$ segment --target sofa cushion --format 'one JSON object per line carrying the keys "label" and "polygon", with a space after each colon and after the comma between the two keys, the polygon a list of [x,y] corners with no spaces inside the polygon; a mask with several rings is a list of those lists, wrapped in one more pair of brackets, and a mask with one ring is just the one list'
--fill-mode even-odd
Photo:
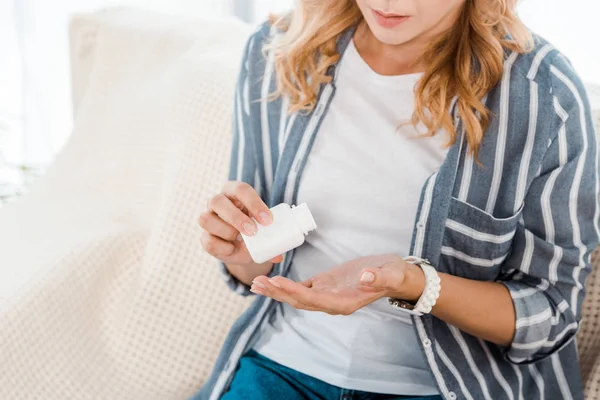
{"label": "sofa cushion", "polygon": [[220,280],[216,264],[201,250],[197,220],[209,196],[217,192],[225,179],[229,156],[234,85],[244,44],[252,29],[242,23],[229,20],[209,21],[189,17],[159,16],[123,9],[75,18],[71,34],[77,35],[74,65],[86,65],[84,90],[79,94],[74,132],[45,177],[21,200],[0,211],[0,298],[6,299],[0,306],[0,355],[3,365],[0,375],[0,399],[184,399],[196,391],[208,374],[231,323],[247,305],[247,301],[230,292]]}

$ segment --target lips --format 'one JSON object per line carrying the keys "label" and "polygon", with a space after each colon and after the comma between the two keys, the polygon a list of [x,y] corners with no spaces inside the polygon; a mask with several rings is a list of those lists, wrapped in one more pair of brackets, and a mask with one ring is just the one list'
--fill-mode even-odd
{"label": "lips", "polygon": [[373,9],[373,14],[376,20],[379,25],[385,28],[393,28],[408,20],[410,16],[403,15],[391,13],[385,13],[385,12]]}

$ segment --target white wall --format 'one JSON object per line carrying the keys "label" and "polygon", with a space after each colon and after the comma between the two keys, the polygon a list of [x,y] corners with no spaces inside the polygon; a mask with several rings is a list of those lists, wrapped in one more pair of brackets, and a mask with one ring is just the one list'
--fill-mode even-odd
{"label": "white wall", "polygon": [[255,8],[254,9],[253,20],[256,22],[261,22],[266,20],[270,13],[280,13],[288,10],[292,8],[295,2],[294,0],[256,0]]}

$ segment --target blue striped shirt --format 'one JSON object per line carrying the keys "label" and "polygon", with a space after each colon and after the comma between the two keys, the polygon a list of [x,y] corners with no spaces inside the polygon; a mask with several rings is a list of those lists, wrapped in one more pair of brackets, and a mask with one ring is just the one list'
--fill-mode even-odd
{"label": "blue striped shirt", "polygon": [[[502,80],[486,95],[485,104],[492,112],[492,120],[481,145],[478,165],[470,153],[455,107],[451,111],[459,134],[440,169],[424,183],[411,244],[411,254],[429,259],[442,272],[470,279],[502,282],[511,294],[516,314],[516,334],[510,347],[504,348],[468,334],[430,315],[412,318],[421,347],[440,393],[446,399],[524,400],[541,399],[583,399],[575,338],[578,328],[586,278],[591,270],[590,256],[600,239],[600,228],[598,148],[589,105],[583,85],[566,58],[542,38],[535,37],[535,49],[527,55],[507,52]],[[335,66],[329,69],[332,81],[322,86],[316,107],[312,112],[288,114],[286,99],[266,100],[276,87],[272,54],[263,55],[263,46],[270,37],[279,33],[266,23],[248,40],[235,96],[234,131],[230,179],[244,181],[252,185],[270,207],[282,202],[295,203],[301,176],[314,139],[336,89]],[[260,296],[232,327],[211,376],[199,394],[200,399],[217,399],[226,391],[242,354],[251,347],[263,321],[274,311],[274,300]],[[229,285],[240,294],[249,295],[248,288],[233,278],[222,265],[224,276]],[[293,257],[293,250],[273,270],[274,275],[287,273]],[[354,31],[349,30],[338,39],[338,51],[342,55]]]}

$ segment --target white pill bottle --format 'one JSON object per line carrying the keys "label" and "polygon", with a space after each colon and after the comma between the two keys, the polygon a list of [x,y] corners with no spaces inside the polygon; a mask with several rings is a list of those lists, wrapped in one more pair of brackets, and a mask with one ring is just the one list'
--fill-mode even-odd
{"label": "white pill bottle", "polygon": [[258,232],[253,236],[241,235],[252,258],[255,263],[264,263],[275,257],[300,246],[304,243],[306,235],[311,231],[317,228],[315,221],[307,205],[304,203],[297,206],[293,206],[283,203],[271,208],[273,219],[272,225],[264,226],[257,223]]}

